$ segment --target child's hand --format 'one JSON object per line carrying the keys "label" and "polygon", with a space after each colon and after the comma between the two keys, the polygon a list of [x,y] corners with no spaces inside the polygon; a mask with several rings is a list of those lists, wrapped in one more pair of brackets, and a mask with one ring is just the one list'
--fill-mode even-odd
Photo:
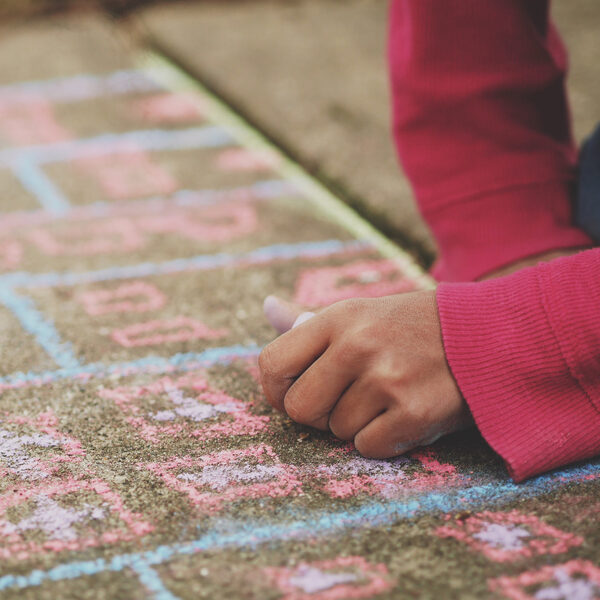
{"label": "child's hand", "polygon": [[398,455],[418,446],[431,443],[441,436],[472,424],[471,416],[450,371],[445,359],[434,291],[426,291],[372,299],[356,299],[336,303],[278,338],[265,348],[259,358],[262,385],[268,401],[295,421],[331,432],[340,439],[352,441],[363,456],[382,458]]}

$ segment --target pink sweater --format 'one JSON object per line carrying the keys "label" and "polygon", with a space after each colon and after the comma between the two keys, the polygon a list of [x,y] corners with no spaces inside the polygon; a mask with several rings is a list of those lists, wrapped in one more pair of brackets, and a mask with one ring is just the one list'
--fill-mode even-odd
{"label": "pink sweater", "polygon": [[393,95],[394,133],[398,152],[421,209],[439,245],[440,257],[433,272],[440,281],[437,296],[446,356],[451,369],[485,439],[506,461],[510,474],[518,481],[546,470],[600,454],[600,248],[523,270],[508,277],[477,283],[468,282],[518,259],[555,249],[592,245],[590,238],[572,224],[570,193],[578,154],[572,139],[565,89],[566,53],[549,17],[549,0],[392,0],[389,53]]}

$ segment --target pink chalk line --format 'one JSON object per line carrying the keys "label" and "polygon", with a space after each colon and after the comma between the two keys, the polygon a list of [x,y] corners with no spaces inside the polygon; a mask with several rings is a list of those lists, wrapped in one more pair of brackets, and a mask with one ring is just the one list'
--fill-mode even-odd
{"label": "pink chalk line", "polygon": [[508,562],[540,555],[549,555],[562,553],[582,544],[584,540],[580,537],[560,530],[549,525],[532,515],[526,515],[514,510],[506,513],[486,511],[469,517],[457,523],[436,529],[436,534],[443,538],[453,538],[463,542],[472,549],[497,562]]}
{"label": "pink chalk line", "polygon": [[114,155],[93,156],[75,161],[74,164],[98,181],[104,191],[110,198],[118,200],[157,194],[170,194],[176,191],[179,187],[178,183],[171,174],[158,164],[152,160],[146,152],[140,149],[130,148],[128,151]]}
{"label": "pink chalk line", "polygon": [[48,144],[72,139],[70,132],[64,128],[57,122],[52,105],[48,101],[40,100],[28,100],[18,103],[7,103],[0,101],[0,134],[14,144],[21,146]]}
{"label": "pink chalk line", "polygon": [[224,171],[262,172],[275,170],[279,168],[281,164],[281,158],[276,154],[268,150],[251,150],[244,148],[233,148],[221,151],[217,157],[216,163],[218,168]]}
{"label": "pink chalk line", "polygon": [[167,93],[159,94],[133,101],[131,105],[131,114],[134,116],[140,116],[145,121],[156,124],[175,124],[192,122],[206,119],[206,107],[201,96],[192,92],[188,93]]}
{"label": "pink chalk line", "polygon": [[396,581],[390,577],[386,566],[382,563],[375,564],[367,562],[362,556],[341,556],[335,559],[308,563],[302,563],[296,567],[270,568],[263,569],[262,573],[266,576],[271,585],[276,585],[284,595],[281,600],[335,600],[369,598],[382,593],[395,587]]}
{"label": "pink chalk line", "polygon": [[325,267],[303,270],[299,277],[294,298],[295,302],[309,306],[319,306],[331,304],[346,299],[361,297],[378,297],[415,290],[415,283],[402,272],[401,265],[395,260],[365,260],[336,267]]}
{"label": "pink chalk line", "polygon": [[88,315],[95,316],[116,313],[125,313],[129,312],[142,313],[160,309],[165,306],[167,299],[164,293],[155,286],[140,280],[120,284],[115,290],[95,290],[83,292],[78,298]]}
{"label": "pink chalk line", "polygon": [[302,485],[293,466],[282,464],[271,447],[264,443],[237,450],[226,450],[198,457],[175,457],[165,462],[141,465],[162,479],[170,488],[187,495],[190,501],[199,511],[209,514],[219,512],[226,504],[244,499],[271,498],[302,494]]}
{"label": "pink chalk line", "polygon": [[490,590],[512,600],[594,600],[600,597],[600,569],[588,561],[580,560],[572,560],[565,563],[557,565],[544,566],[537,570],[527,571],[515,577],[504,576],[488,580]]}
{"label": "pink chalk line", "polygon": [[132,325],[113,331],[110,336],[115,342],[125,347],[140,347],[195,340],[200,339],[219,339],[229,334],[227,329],[211,329],[201,322],[185,316],[178,316],[169,320],[156,320]]}
{"label": "pink chalk line", "polygon": [[[111,490],[107,483],[99,479],[84,480],[66,478],[33,487],[24,486],[4,493],[0,498],[0,558],[6,559],[13,558],[24,560],[37,553],[77,550],[131,540],[151,532],[155,528],[151,524],[143,520],[140,514],[126,510],[119,495]],[[85,504],[80,510],[61,506],[58,501],[61,497],[78,493],[94,493],[99,497],[100,505]],[[16,524],[7,519],[7,510],[27,502],[34,502],[36,510]],[[100,523],[110,515],[118,516],[124,526],[97,533],[92,526],[84,527],[85,520]],[[28,531],[43,531],[46,536],[46,541],[27,541],[26,536]]]}
{"label": "pink chalk line", "polygon": [[118,218],[110,220],[80,223],[75,227],[70,223],[65,223],[58,232],[52,232],[40,228],[32,230],[26,233],[26,237],[42,251],[51,256],[88,256],[109,253],[137,251],[145,245],[143,233],[128,219]]}
{"label": "pink chalk line", "polygon": [[[216,204],[222,205],[228,203],[247,202],[258,202],[269,198],[271,196],[262,194],[256,185],[236,188],[219,190],[180,190],[166,197],[156,196],[123,201],[116,203],[98,203],[72,207],[67,215],[59,216],[42,209],[27,211],[17,211],[4,214],[0,224],[0,234],[13,234],[20,229],[28,229],[60,221],[60,223],[73,223],[93,219],[95,223],[99,219],[108,219],[131,216],[137,219],[146,214],[160,212],[164,215],[167,209],[173,210],[178,207],[199,208]],[[290,183],[288,193],[298,193]],[[266,182],[258,182],[258,186]]]}
{"label": "pink chalk line", "polygon": [[[0,461],[7,467],[0,470],[0,477],[11,475],[25,481],[44,479],[57,472],[58,468],[57,463],[78,463],[85,454],[79,441],[57,430],[58,420],[52,411],[47,411],[34,418],[7,414],[0,419]],[[44,459],[27,451],[32,448],[41,449],[49,449],[49,457]],[[18,431],[1,427],[3,423],[7,425],[11,424],[20,426]],[[28,433],[32,428],[35,433]]]}
{"label": "pink chalk line", "polygon": [[[270,419],[266,416],[257,416],[249,413],[250,403],[244,403],[218,390],[211,389],[204,378],[193,373],[181,377],[174,381],[169,377],[164,377],[147,386],[120,387],[112,390],[107,389],[100,391],[100,397],[112,400],[125,413],[127,422],[137,429],[141,437],[151,443],[159,443],[164,439],[179,435],[193,436],[203,441],[234,436],[252,436],[266,430]],[[159,411],[152,411],[143,401],[154,395],[168,398],[170,408]],[[191,389],[192,395],[185,395],[182,389]],[[214,419],[228,419],[227,421],[214,423]]]}

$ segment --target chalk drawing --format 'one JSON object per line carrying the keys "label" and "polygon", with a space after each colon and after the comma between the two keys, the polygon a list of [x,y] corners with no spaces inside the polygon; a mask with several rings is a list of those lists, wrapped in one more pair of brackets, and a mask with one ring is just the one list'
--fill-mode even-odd
{"label": "chalk drawing", "polygon": [[78,301],[82,304],[87,314],[93,316],[117,313],[142,313],[157,310],[165,306],[167,299],[164,293],[154,285],[138,280],[122,284],[111,290],[101,289],[82,292],[78,297]]}
{"label": "chalk drawing", "polygon": [[131,219],[123,218],[108,219],[110,220],[81,222],[75,226],[71,223],[62,224],[53,230],[37,228],[26,233],[26,237],[41,251],[50,256],[91,256],[111,253],[136,251],[145,245],[145,237],[134,224]]}
{"label": "chalk drawing", "polygon": [[245,202],[209,206],[194,210],[180,211],[165,215],[157,214],[144,217],[139,220],[141,228],[146,232],[159,233],[174,233],[198,242],[226,242],[254,232],[257,228],[258,222],[256,208]]}
{"label": "chalk drawing", "polygon": [[175,379],[164,377],[144,386],[121,387],[101,390],[99,394],[103,398],[112,400],[125,413],[127,422],[134,427],[142,438],[151,443],[158,443],[173,436],[195,436],[199,441],[236,436],[252,436],[266,430],[270,419],[266,416],[252,415],[249,411],[252,405],[240,401],[209,385],[204,376],[192,373]]}
{"label": "chalk drawing", "polygon": [[461,541],[474,550],[497,562],[508,562],[540,555],[564,553],[573,547],[579,546],[584,542],[581,537],[560,530],[545,523],[533,515],[526,515],[514,510],[510,512],[483,512],[436,529],[436,534],[443,538],[453,538]]}
{"label": "chalk drawing", "polygon": [[193,93],[164,93],[132,101],[131,112],[133,116],[140,116],[145,120],[157,124],[165,124],[169,123],[173,124],[189,122],[204,119],[206,110],[203,105],[201,97]]}
{"label": "chalk drawing", "polygon": [[[337,462],[329,465],[319,465],[311,468],[311,477],[319,481],[318,487],[334,498],[347,498],[363,494],[379,496],[385,498],[398,498],[410,493],[422,493],[429,490],[454,487],[465,484],[468,478],[458,475],[454,466],[441,463],[432,457],[432,451],[403,456],[387,460],[374,460],[361,457],[345,458],[344,455],[353,450],[353,446],[346,446],[329,453],[337,458]],[[421,469],[415,469],[415,465],[420,463]]]}
{"label": "chalk drawing", "polygon": [[361,297],[379,297],[392,294],[413,291],[415,287],[415,282],[404,276],[398,264],[392,260],[370,260],[355,262],[337,267],[324,267],[305,270],[300,274],[296,287],[294,301],[302,304],[316,306],[331,304],[335,302],[347,299]]}
{"label": "chalk drawing", "polygon": [[335,600],[369,598],[382,593],[395,587],[396,582],[389,574],[386,566],[382,563],[373,564],[358,556],[341,556],[332,560],[327,560],[310,563],[302,563],[296,567],[266,568],[262,572],[270,583],[278,588],[284,595],[281,600]]}
{"label": "chalk drawing", "polygon": [[[126,509],[119,495],[111,490],[107,483],[99,479],[83,480],[69,477],[32,486],[26,485],[5,491],[0,498],[0,559],[27,559],[33,554],[77,550],[131,540],[151,532],[155,528],[140,515]],[[9,511],[17,507],[30,509],[27,516],[15,522],[8,515]],[[78,501],[80,508],[73,507]],[[104,528],[97,526],[105,522]]]}
{"label": "chalk drawing", "polygon": [[54,143],[72,139],[71,134],[57,122],[52,105],[48,101],[40,99],[25,101],[21,103],[3,103],[0,96],[0,135],[12,143],[23,146]]}
{"label": "chalk drawing", "polygon": [[73,163],[100,183],[103,190],[110,198],[119,200],[152,195],[170,194],[176,191],[179,186],[175,178],[164,168],[154,161],[143,151],[133,147],[126,152],[116,155],[111,155],[92,157],[77,160]]}
{"label": "chalk drawing", "polygon": [[23,148],[8,148],[0,150],[0,166],[8,167],[25,158],[37,166],[55,163],[70,162],[112,155],[138,154],[142,151],[161,151],[188,150],[226,146],[231,143],[231,138],[222,128],[211,126],[203,126],[184,129],[147,129],[116,134],[110,133],[88,138],[77,139]]}
{"label": "chalk drawing", "polygon": [[237,171],[260,172],[276,170],[280,166],[281,162],[279,156],[272,152],[266,151],[251,150],[244,148],[232,148],[224,150],[217,156],[216,163],[217,167],[224,171]]}
{"label": "chalk drawing", "polygon": [[488,584],[491,591],[499,593],[512,600],[600,600],[600,569],[590,562],[582,560],[573,560],[563,564],[546,566],[539,569],[525,572],[515,577],[505,576],[489,580]]}
{"label": "chalk drawing", "polygon": [[263,443],[237,450],[227,450],[216,452],[199,457],[175,457],[163,463],[149,463],[143,466],[159,477],[171,488],[186,495],[198,511],[209,514],[221,511],[225,505],[242,500],[283,497],[300,494],[302,486],[294,466],[282,464],[271,447]]}
{"label": "chalk drawing", "polygon": [[11,270],[16,268],[21,264],[23,257],[23,249],[22,245],[19,241],[11,239],[0,239],[0,270]]}
{"label": "chalk drawing", "polygon": [[50,410],[33,417],[27,417],[19,415],[7,414],[0,417],[0,478],[3,484],[16,479],[23,481],[35,481],[46,479],[57,472],[63,463],[79,463],[85,454],[79,441],[63,433],[58,430],[58,420],[54,413]]}
{"label": "chalk drawing", "polygon": [[105,96],[109,96],[157,91],[160,87],[142,71],[136,70],[121,70],[102,75],[79,74],[75,76],[36,81],[30,81],[0,86],[0,103],[7,104],[11,103],[18,104],[43,100],[58,103],[66,103],[77,102]]}
{"label": "chalk drawing", "polygon": [[211,329],[201,322],[185,316],[180,316],[167,320],[156,320],[132,325],[113,331],[111,336],[114,341],[127,348],[149,346],[202,339],[209,340],[221,338],[228,334],[227,329]]}

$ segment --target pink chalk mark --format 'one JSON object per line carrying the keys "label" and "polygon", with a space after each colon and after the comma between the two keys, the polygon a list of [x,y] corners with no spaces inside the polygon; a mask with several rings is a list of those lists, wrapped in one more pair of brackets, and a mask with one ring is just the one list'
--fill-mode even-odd
{"label": "pink chalk mark", "polygon": [[17,268],[21,263],[23,255],[23,249],[21,243],[15,240],[9,239],[0,240],[0,269],[5,270],[11,270]]}
{"label": "pink chalk mark", "polygon": [[144,281],[134,281],[123,284],[112,290],[95,290],[82,293],[78,298],[88,315],[96,316],[113,313],[119,313],[132,312],[141,313],[161,309],[166,303],[167,299],[164,293],[155,286]]}
{"label": "pink chalk mark", "polygon": [[145,231],[153,233],[172,233],[199,242],[226,242],[252,233],[257,229],[258,221],[255,207],[245,202],[216,205],[176,212],[169,215],[151,215],[140,219],[140,225]]}
{"label": "pink chalk mark", "polygon": [[115,342],[125,347],[139,347],[204,339],[217,339],[227,335],[229,330],[223,329],[214,330],[199,321],[183,316],[179,316],[169,320],[156,320],[132,325],[112,332],[111,337]]}
{"label": "pink chalk mark", "polygon": [[203,104],[203,100],[199,95],[192,93],[165,93],[134,101],[132,107],[134,115],[140,115],[144,120],[158,124],[169,124],[182,123],[200,120],[205,118],[206,108]]}
{"label": "pink chalk mark", "polygon": [[488,585],[491,591],[499,593],[512,600],[600,600],[600,569],[588,561],[580,560],[572,560],[563,564],[546,566],[536,570],[527,571],[515,577],[504,576],[488,580]]}
{"label": "pink chalk mark", "polygon": [[453,475],[457,474],[457,470],[454,465],[447,463],[442,463],[438,461],[433,450],[429,449],[421,449],[410,452],[411,457],[420,461],[422,465],[427,471],[440,475]]}
{"label": "pink chalk mark", "polygon": [[201,512],[209,514],[221,511],[225,504],[245,499],[285,497],[300,494],[302,485],[293,466],[282,464],[270,446],[261,444],[238,450],[228,450],[217,452],[199,457],[175,457],[163,463],[151,463],[144,465],[147,469],[162,479],[169,487],[187,495],[191,503]]}
{"label": "pink chalk mark", "polygon": [[[24,486],[3,494],[0,498],[0,558],[6,559],[10,558],[27,559],[33,554],[44,552],[59,552],[69,550],[79,550],[111,543],[128,541],[147,534],[154,529],[153,525],[143,520],[140,514],[126,510],[119,495],[111,490],[107,483],[99,479],[83,480],[72,478],[67,478],[32,487]],[[86,503],[82,510],[70,510],[57,503],[58,498],[77,493],[93,493],[97,495],[99,502],[96,508]],[[33,502],[38,506],[29,519],[14,523],[7,518],[7,510],[27,502]],[[85,526],[85,519],[101,523],[109,513],[119,517],[122,527],[109,529],[99,534],[92,525]],[[45,542],[27,541],[26,533],[31,530],[43,531],[47,538]]]}
{"label": "pink chalk mark", "polygon": [[130,219],[122,218],[117,218],[96,222],[91,221],[75,225],[67,224],[55,232],[43,229],[32,229],[26,236],[44,253],[54,256],[89,256],[117,252],[128,252],[136,250],[145,245],[145,239]]}
{"label": "pink chalk mark", "polygon": [[281,160],[279,156],[273,152],[266,150],[251,150],[243,148],[230,148],[219,153],[216,163],[218,168],[225,171],[237,171],[258,172],[271,171],[276,169],[281,165]]}
{"label": "pink chalk mark", "polygon": [[276,585],[284,595],[281,600],[336,600],[366,598],[370,598],[393,588],[397,583],[389,574],[386,566],[382,563],[375,564],[367,562],[362,556],[347,556],[329,560],[310,563],[303,563],[296,567],[290,568],[267,568],[262,571],[272,585]]}
{"label": "pink chalk mark", "polygon": [[467,518],[463,521],[438,528],[435,533],[442,538],[453,538],[463,542],[472,549],[497,562],[508,562],[540,555],[549,555],[563,553],[574,547],[579,546],[584,542],[581,537],[565,532],[546,524],[535,516],[522,514],[517,511],[512,511],[507,513],[486,511]]}
{"label": "pink chalk mark", "polygon": [[[183,435],[197,437],[203,441],[234,436],[252,436],[265,431],[270,420],[268,416],[256,416],[248,412],[250,405],[210,387],[203,377],[193,374],[188,374],[175,380],[168,377],[164,377],[146,386],[120,387],[113,390],[101,390],[100,396],[114,401],[125,414],[127,422],[137,429],[141,437],[152,444],[160,443],[163,439],[177,435]],[[164,400],[168,399],[170,408],[159,412],[148,410],[147,400],[153,395],[158,395]],[[181,392],[189,388],[193,393],[187,396]]]}
{"label": "pink chalk mark", "polygon": [[[411,464],[411,459],[405,456],[390,460],[373,460],[360,457],[338,462],[333,465],[322,465],[315,468],[315,475],[325,480],[320,488],[332,497],[339,498],[353,497],[359,494],[376,495],[388,498],[393,498],[408,493],[431,491],[442,487],[455,486],[465,482],[459,475],[453,465],[441,463],[433,457],[433,451],[423,451],[411,454],[412,458],[420,461],[425,472],[406,472],[405,467]],[[347,455],[355,449],[350,445],[331,451],[328,456],[334,457]]]}
{"label": "pink chalk mark", "polygon": [[107,195],[111,198],[119,200],[137,197],[166,194],[170,194],[178,190],[178,184],[171,174],[153,160],[142,150],[133,150],[116,154],[97,156],[78,160],[75,164],[98,181]]}
{"label": "pink chalk mark", "polygon": [[294,302],[311,306],[319,306],[331,304],[338,301],[359,297],[379,297],[387,295],[411,291],[415,289],[415,284],[403,274],[398,264],[392,260],[372,260],[356,262],[337,267],[324,267],[305,270],[301,273],[296,286]]}
{"label": "pink chalk mark", "polygon": [[[44,479],[56,473],[58,469],[58,463],[78,463],[85,454],[79,441],[57,430],[58,420],[52,411],[48,411],[33,418],[16,415],[6,415],[0,419],[0,461],[5,465],[5,469],[0,469],[0,476],[5,477],[10,475],[25,481]],[[22,430],[4,429],[2,423],[22,426]],[[41,448],[46,450],[46,457],[37,456]],[[30,453],[35,448],[35,454]]]}
{"label": "pink chalk mark", "polygon": [[52,105],[48,101],[41,100],[24,100],[18,103],[0,103],[0,133],[11,142],[23,146],[55,143],[68,140],[72,138],[71,134],[57,122]]}

